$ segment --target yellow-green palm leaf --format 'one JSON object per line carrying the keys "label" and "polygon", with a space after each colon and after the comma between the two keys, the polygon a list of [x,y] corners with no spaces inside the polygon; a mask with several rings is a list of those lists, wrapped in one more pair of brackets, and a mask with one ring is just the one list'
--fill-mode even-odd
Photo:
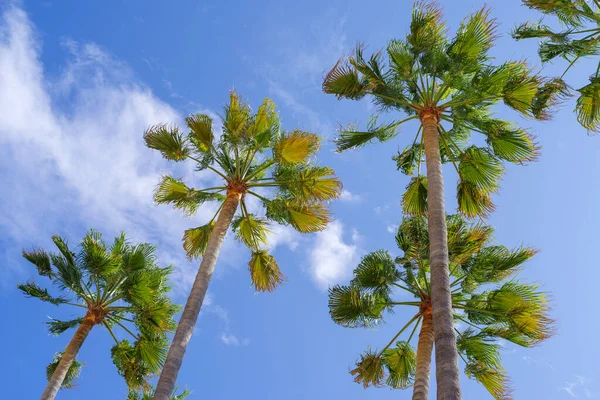
{"label": "yellow-green palm leaf", "polygon": [[284,279],[279,267],[274,257],[269,254],[266,250],[260,250],[252,253],[252,257],[249,263],[249,267],[252,283],[257,291],[273,291]]}
{"label": "yellow-green palm leaf", "polygon": [[214,227],[214,221],[207,224],[196,228],[189,229],[184,232],[183,241],[183,246],[189,258],[195,258],[199,257],[204,254],[207,246],[210,235]]}
{"label": "yellow-green palm leaf", "polygon": [[276,158],[282,165],[291,164],[299,164],[307,162],[311,155],[312,155],[320,148],[320,140],[318,136],[314,134],[297,130],[283,136],[275,145],[274,150],[274,154]]}

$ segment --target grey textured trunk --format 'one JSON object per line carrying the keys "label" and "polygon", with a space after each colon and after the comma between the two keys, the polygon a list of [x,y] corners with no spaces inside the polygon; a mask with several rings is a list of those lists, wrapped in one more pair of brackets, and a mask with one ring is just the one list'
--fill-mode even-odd
{"label": "grey textured trunk", "polygon": [[67,373],[77,355],[79,350],[92,328],[94,324],[90,319],[86,318],[80,325],[65,350],[61,358],[57,367],[49,381],[47,386],[42,395],[40,400],[53,400],[60,389]]}
{"label": "grey textured trunk", "polygon": [[240,195],[230,194],[226,199],[211,234],[197,274],[189,296],[179,322],[155,391],[154,400],[169,400],[174,390],[178,373],[181,366],[186,349],[191,337],[213,273],[220,249],[239,203]]}
{"label": "grey textured trunk", "polygon": [[424,312],[422,324],[419,335],[416,359],[416,371],[413,395],[412,400],[427,400],[430,380],[430,372],[432,353],[434,341],[434,334],[432,320],[432,313],[428,310]]}
{"label": "grey textured trunk", "polygon": [[449,270],[446,218],[444,203],[444,190],[441,159],[439,151],[438,120],[436,116],[431,114],[426,114],[421,118],[423,130],[428,182],[428,225],[430,244],[431,293],[435,346],[437,393],[437,400],[461,400],[460,382],[458,366],[458,356],[453,322]]}

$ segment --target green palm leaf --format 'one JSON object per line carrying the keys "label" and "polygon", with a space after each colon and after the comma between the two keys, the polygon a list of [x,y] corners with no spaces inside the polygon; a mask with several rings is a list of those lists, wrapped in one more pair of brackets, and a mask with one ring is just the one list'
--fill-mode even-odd
{"label": "green palm leaf", "polygon": [[46,276],[51,277],[52,273],[50,258],[47,253],[43,250],[35,250],[28,252],[23,249],[22,256],[36,266],[38,273],[42,276]]}
{"label": "green palm leaf", "polygon": [[188,136],[191,142],[197,150],[204,153],[211,150],[214,135],[212,128],[212,120],[207,114],[194,114],[196,115],[191,115],[186,118],[186,122],[191,131]]}
{"label": "green palm leaf", "polygon": [[325,167],[312,166],[310,167],[290,167],[280,166],[274,174],[274,179],[279,185],[280,190],[286,195],[306,202],[317,201],[326,201],[335,199],[340,196],[342,189],[342,185],[332,169]]}
{"label": "green palm leaf", "polygon": [[329,221],[329,211],[321,203],[307,204],[303,204],[282,199],[275,199],[270,201],[266,205],[266,214],[267,218],[272,220],[281,224],[290,225],[299,232],[306,233],[316,232],[325,229]]}
{"label": "green palm leaf", "polygon": [[293,165],[306,163],[313,154],[318,151],[320,144],[320,140],[317,135],[310,133],[296,130],[288,134],[284,134],[276,143],[273,150],[276,160],[283,165]]}
{"label": "green palm leaf", "polygon": [[268,254],[267,250],[260,250],[252,253],[252,257],[249,263],[249,267],[252,283],[257,291],[272,291],[282,282],[284,278],[274,257]]}
{"label": "green palm leaf", "polygon": [[187,254],[188,258],[195,258],[199,257],[204,254],[207,246],[210,235],[214,227],[214,221],[207,224],[196,228],[189,229],[184,232],[183,241],[183,246]]}
{"label": "green palm leaf", "polygon": [[50,295],[47,289],[42,288],[34,283],[33,281],[30,281],[25,284],[19,284],[18,287],[27,297],[31,297],[36,298],[42,301],[50,303],[56,305],[64,304],[69,302],[68,298],[61,296],[55,297]]}
{"label": "green palm leaf", "polygon": [[341,286],[337,285],[329,289],[329,306],[330,314],[334,322],[345,327],[369,327],[375,325],[381,317],[383,311],[387,305],[386,300],[382,295],[375,293],[362,292],[359,288],[350,286]]}
{"label": "green palm leaf", "polygon": [[383,380],[385,377],[385,365],[381,356],[377,353],[368,350],[363,354],[361,354],[360,359],[356,364],[356,368],[349,372],[354,376],[354,381],[363,385],[364,388],[368,388],[369,386],[373,386],[377,387],[382,385]]}
{"label": "green palm leaf", "polygon": [[387,386],[397,389],[405,389],[412,386],[416,368],[416,357],[414,349],[409,343],[400,341],[396,343],[396,347],[388,349],[383,352],[383,361],[387,368],[388,371]]}
{"label": "green palm leaf", "polygon": [[371,290],[383,294],[387,294],[391,290],[391,286],[398,280],[401,274],[396,268],[394,261],[388,252],[383,250],[379,250],[368,254],[362,259],[360,263],[354,271],[355,276],[351,283],[354,286],[361,289]]}
{"label": "green palm leaf", "polygon": [[218,193],[214,193],[196,190],[188,187],[180,180],[169,176],[163,176],[154,193],[154,201],[158,204],[170,204],[175,208],[180,209],[188,215],[193,215],[201,204],[207,201],[220,201],[224,200],[224,196]]}
{"label": "green palm leaf", "polygon": [[164,158],[173,161],[182,161],[188,156],[190,151],[187,145],[186,137],[174,126],[169,127],[165,124],[159,124],[151,127],[144,133],[144,139],[147,147],[160,151]]}
{"label": "green palm leaf", "polygon": [[426,214],[427,210],[427,177],[420,175],[419,176],[413,177],[407,186],[402,198],[402,208],[404,213],[408,215],[414,215],[421,216]]}
{"label": "green palm leaf", "polygon": [[257,217],[253,214],[245,214],[247,215],[237,217],[233,220],[231,225],[237,239],[253,250],[259,250],[260,246],[267,244],[267,233],[271,231],[268,230],[268,221],[265,219]]}
{"label": "green palm leaf", "polygon": [[83,322],[84,318],[80,317],[69,321],[63,321],[52,318],[51,317],[51,321],[47,322],[46,323],[51,334],[57,336],[61,334],[69,329],[77,327]]}

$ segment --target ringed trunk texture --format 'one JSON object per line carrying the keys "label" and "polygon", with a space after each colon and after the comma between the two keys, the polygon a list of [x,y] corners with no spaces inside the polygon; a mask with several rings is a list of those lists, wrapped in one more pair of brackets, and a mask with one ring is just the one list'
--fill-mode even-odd
{"label": "ringed trunk texture", "polygon": [[426,310],[423,315],[422,325],[420,331],[416,359],[416,370],[415,381],[412,400],[427,400],[430,380],[430,372],[432,353],[434,341],[434,335],[432,318],[432,314],[430,310]]}
{"label": "ringed trunk texture", "polygon": [[68,371],[76,357],[80,348],[94,325],[93,319],[86,317],[83,322],[79,326],[65,350],[55,371],[49,381],[41,397],[41,400],[53,400],[60,389]]}
{"label": "ringed trunk texture", "polygon": [[446,219],[444,201],[444,190],[441,159],[439,149],[438,125],[439,121],[437,116],[431,113],[423,115],[421,119],[423,130],[428,182],[428,225],[430,245],[431,293],[435,346],[437,400],[461,400],[460,380],[458,366],[458,356],[453,322],[449,270]]}
{"label": "ringed trunk texture", "polygon": [[227,196],[211,234],[196,277],[178,325],[157,385],[153,400],[169,400],[175,388],[177,376],[183,360],[186,349],[191,337],[209,285],[224,238],[231,223],[240,200],[240,194],[232,193]]}

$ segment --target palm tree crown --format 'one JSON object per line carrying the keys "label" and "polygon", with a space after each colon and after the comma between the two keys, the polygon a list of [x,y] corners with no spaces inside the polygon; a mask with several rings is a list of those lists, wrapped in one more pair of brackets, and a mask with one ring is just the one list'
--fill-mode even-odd
{"label": "palm tree crown", "polygon": [[[524,284],[515,280],[515,274],[521,270],[523,264],[536,253],[526,246],[510,250],[503,246],[491,245],[490,240],[493,230],[488,226],[470,224],[457,215],[447,217],[450,264],[452,279],[452,303],[455,321],[461,322],[464,328],[457,332],[457,346],[465,365],[465,375],[480,381],[496,400],[509,398],[508,378],[501,364],[499,338],[526,347],[532,347],[552,334],[552,320],[547,316],[549,308],[545,293],[538,291],[536,285]],[[416,357],[411,341],[420,323],[431,310],[431,290],[429,272],[429,242],[426,220],[420,216],[403,219],[395,240],[403,255],[394,259],[387,251],[381,250],[368,254],[354,271],[354,277],[349,286],[335,286],[330,291],[330,315],[335,322],[345,327],[375,327],[383,321],[385,313],[392,314],[397,307],[416,307],[416,312],[384,348],[378,351],[368,350],[361,357],[352,373],[356,381],[366,387],[385,384],[393,388],[408,388],[414,383]],[[406,340],[398,340],[404,332],[410,333]],[[405,301],[406,294],[415,299]],[[395,300],[402,295],[402,301]]]}
{"label": "palm tree crown", "polygon": [[[532,9],[536,9],[546,15],[553,15],[557,17],[563,28],[559,30],[554,29],[540,21],[524,23],[514,28],[512,35],[516,40],[535,38],[541,40],[538,53],[542,62],[547,63],[559,58],[566,60],[568,64],[561,76],[555,81],[560,82],[575,63],[582,58],[600,55],[600,3],[596,1],[574,0],[523,0],[524,5]],[[590,132],[598,132],[600,128],[600,60],[598,60],[598,66],[595,72],[589,76],[589,84],[575,90],[579,93],[575,108],[578,122]]]}
{"label": "palm tree crown", "polygon": [[[54,235],[52,239],[59,253],[49,253],[41,249],[23,252],[23,256],[36,266],[39,275],[49,279],[59,291],[66,294],[55,296],[32,280],[17,287],[27,295],[55,305],[70,305],[84,310],[85,314],[72,320],[66,321],[51,319],[47,324],[51,333],[55,336],[85,324],[105,327],[116,343],[111,351],[114,363],[130,388],[147,388],[146,379],[160,370],[168,345],[167,333],[175,329],[173,317],[179,308],[171,303],[166,295],[169,290],[168,279],[171,269],[157,266],[154,254],[155,248],[147,243],[131,245],[123,234],[116,238],[110,247],[105,244],[100,234],[92,230],[83,238],[77,253],[72,252],[64,239]],[[75,361],[70,366],[67,374],[61,383],[63,387],[70,387],[79,373],[80,364]],[[57,353],[47,370],[49,381],[63,357],[63,353]],[[133,342],[126,340],[118,341],[116,329],[122,329]]]}
{"label": "palm tree crown", "polygon": [[[190,188],[181,180],[165,175],[155,191],[155,201],[160,204],[170,204],[191,216],[205,201],[216,201],[222,203],[213,217],[206,225],[184,231],[183,245],[189,257],[198,257],[204,253],[216,219],[225,201],[226,195],[237,194],[240,198],[240,213],[233,219],[231,226],[238,240],[250,249],[252,253],[249,268],[252,283],[257,291],[272,291],[282,280],[283,276],[274,258],[266,249],[270,222],[287,225],[302,233],[319,231],[325,228],[329,220],[329,212],[324,202],[337,198],[341,191],[341,184],[331,168],[313,165],[313,156],[319,148],[320,142],[318,135],[302,131],[282,132],[274,103],[269,99],[265,99],[254,115],[248,104],[244,103],[236,93],[231,92],[229,105],[225,106],[221,138],[216,138],[210,117],[204,114],[192,115],[185,119],[190,132],[183,135],[176,126],[156,125],[147,130],[144,136],[147,146],[160,151],[165,158],[174,161],[183,161],[187,159],[194,161],[198,170],[210,169],[221,182],[213,187],[198,189]],[[258,198],[264,207],[264,217],[248,211],[246,196]],[[263,193],[258,192],[265,189],[274,189]]]}
{"label": "palm tree crown", "polygon": [[[367,61],[363,54],[363,47],[359,45],[354,54],[336,64],[324,79],[323,90],[338,97],[356,100],[369,95],[381,111],[400,111],[406,118],[378,124],[379,114],[372,116],[365,131],[359,131],[353,126],[341,130],[336,142],[339,151],[360,147],[375,139],[384,142],[396,136],[401,125],[410,120],[420,120],[421,124],[412,143],[395,157],[399,170],[413,177],[403,198],[404,211],[409,214],[423,215],[427,209],[427,177],[421,175],[421,164],[423,160],[423,121],[432,118],[437,126],[440,139],[440,153],[443,164],[452,162],[457,171],[459,182],[457,189],[459,212],[469,217],[486,214],[493,210],[491,194],[498,189],[504,161],[519,164],[536,159],[537,148],[532,136],[525,130],[494,116],[495,105],[500,101],[523,116],[544,119],[549,117],[548,107],[554,105],[563,89],[561,81],[543,79],[532,72],[523,61],[510,61],[494,66],[488,52],[494,44],[496,24],[485,8],[463,20],[453,40],[446,39],[446,29],[440,9],[434,4],[416,3],[413,9],[410,31],[405,40],[391,40],[386,49],[387,67],[382,52],[375,53]],[[471,132],[482,134],[486,143],[482,146],[468,145]]]}

